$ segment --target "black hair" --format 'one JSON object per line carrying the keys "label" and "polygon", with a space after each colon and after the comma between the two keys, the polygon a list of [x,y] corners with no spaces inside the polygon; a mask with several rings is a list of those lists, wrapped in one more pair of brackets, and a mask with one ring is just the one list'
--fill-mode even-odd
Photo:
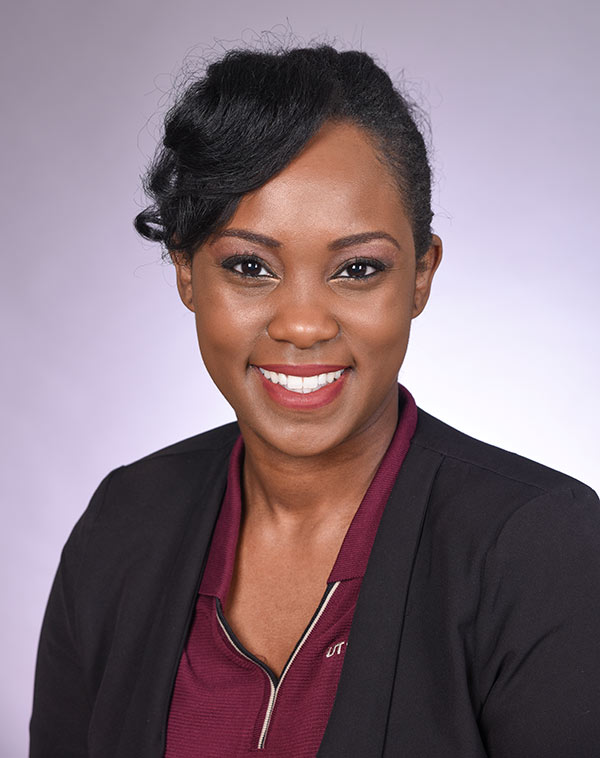
{"label": "black hair", "polygon": [[417,260],[422,257],[431,244],[431,173],[425,142],[415,120],[415,108],[367,53],[356,51],[339,52],[328,44],[268,52],[245,49],[232,49],[207,67],[205,74],[191,81],[165,117],[164,138],[143,180],[144,191],[154,203],[137,215],[134,224],[138,232],[147,239],[161,242],[167,251],[182,251],[190,261],[196,249],[231,218],[243,194],[259,188],[291,162],[326,121],[345,122],[364,128],[396,181],[412,227]]}

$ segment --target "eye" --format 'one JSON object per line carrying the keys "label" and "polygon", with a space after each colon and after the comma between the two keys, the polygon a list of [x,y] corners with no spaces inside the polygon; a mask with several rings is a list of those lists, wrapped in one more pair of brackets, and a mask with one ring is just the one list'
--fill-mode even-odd
{"label": "eye", "polygon": [[362,279],[368,278],[381,271],[385,270],[386,265],[380,261],[373,259],[358,258],[345,263],[336,273],[332,278],[339,278]]}
{"label": "eye", "polygon": [[248,278],[260,279],[269,278],[274,278],[274,275],[261,259],[253,255],[235,255],[226,259],[221,262],[221,266],[241,276]]}

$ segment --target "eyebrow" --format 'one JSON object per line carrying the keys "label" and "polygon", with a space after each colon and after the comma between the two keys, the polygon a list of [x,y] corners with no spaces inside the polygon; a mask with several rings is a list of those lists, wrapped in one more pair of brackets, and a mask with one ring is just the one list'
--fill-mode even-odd
{"label": "eyebrow", "polygon": [[227,229],[215,235],[216,239],[223,237],[234,237],[244,239],[248,241],[260,244],[270,248],[277,248],[281,247],[281,243],[273,238],[243,229]]}
{"label": "eyebrow", "polygon": [[391,235],[382,231],[374,231],[351,235],[335,240],[328,245],[328,248],[333,251],[340,250],[355,245],[369,242],[375,240],[384,239],[389,241],[401,251],[401,247],[397,240]]}
{"label": "eyebrow", "polygon": [[[393,244],[401,251],[401,246],[393,236],[383,231],[373,231],[349,235],[330,242],[327,248],[332,251],[338,251],[352,246],[369,242],[374,240],[383,239],[387,240]],[[239,238],[275,249],[280,248],[282,243],[268,236],[242,229],[226,229],[217,235],[217,238],[222,237],[232,237]]]}

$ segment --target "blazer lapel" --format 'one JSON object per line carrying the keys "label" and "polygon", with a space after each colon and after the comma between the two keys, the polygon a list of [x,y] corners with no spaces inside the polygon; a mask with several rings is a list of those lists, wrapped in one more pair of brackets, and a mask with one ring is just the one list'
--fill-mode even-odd
{"label": "blazer lapel", "polygon": [[412,442],[381,519],[359,595],[334,705],[317,758],[347,758],[351,756],[381,756],[384,748],[390,700],[395,681],[402,674],[396,670],[412,568],[434,479],[443,456]]}
{"label": "blazer lapel", "polygon": [[[185,643],[212,534],[226,486],[227,466],[230,451],[228,447],[210,454],[203,450],[200,458],[192,454],[179,464],[174,476],[181,482],[183,477],[194,484],[194,491],[190,493],[190,515],[170,575],[165,578],[165,584],[157,606],[154,624],[149,630],[147,644],[137,680],[132,683],[133,690],[123,731],[115,758],[161,758],[164,754],[169,704],[179,662]],[[165,512],[169,510],[169,502],[164,502]]]}

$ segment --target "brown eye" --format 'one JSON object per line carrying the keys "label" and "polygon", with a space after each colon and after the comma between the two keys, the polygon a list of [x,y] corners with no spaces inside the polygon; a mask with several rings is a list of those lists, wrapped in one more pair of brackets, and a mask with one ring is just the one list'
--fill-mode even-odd
{"label": "brown eye", "polygon": [[260,259],[254,256],[247,256],[235,255],[221,262],[221,266],[236,273],[244,277],[257,279],[258,278],[273,278],[273,274]]}
{"label": "brown eye", "polygon": [[244,275],[253,276],[259,276],[261,271],[263,267],[255,260],[246,260],[239,263],[236,268]]}
{"label": "brown eye", "polygon": [[355,277],[362,277],[366,276],[369,272],[369,268],[374,268],[369,266],[364,262],[356,262],[349,265],[346,270],[348,272],[348,276]]}
{"label": "brown eye", "polygon": [[380,261],[368,259],[357,259],[347,263],[336,273],[334,278],[365,279],[383,270],[387,267]]}

